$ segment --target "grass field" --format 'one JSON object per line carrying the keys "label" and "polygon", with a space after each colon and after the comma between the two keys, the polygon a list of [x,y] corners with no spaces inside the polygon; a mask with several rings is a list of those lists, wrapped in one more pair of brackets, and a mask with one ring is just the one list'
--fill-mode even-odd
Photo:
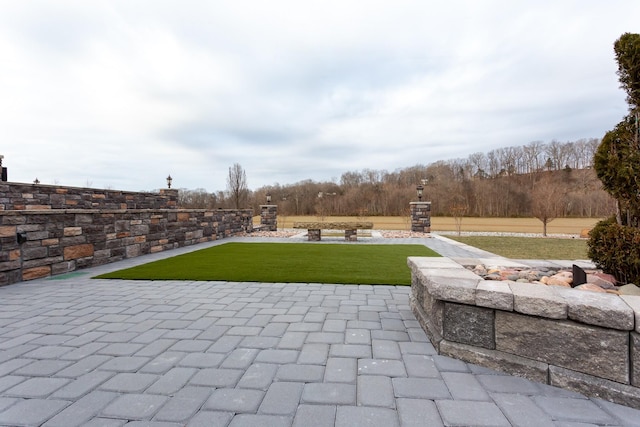
{"label": "grass field", "polygon": [[[464,217],[462,221],[461,231],[475,231],[529,233],[542,233],[542,223],[535,218],[492,218]],[[579,235],[583,229],[591,229],[601,218],[558,218],[548,224],[548,234],[572,234]],[[359,219],[374,222],[374,229],[383,230],[408,230],[410,226],[409,217],[381,217],[373,216],[364,218],[348,217],[326,217],[324,221],[352,221]],[[453,217],[431,217],[431,231],[457,231]],[[278,228],[292,228],[295,221],[318,221],[318,216],[286,216],[278,215]],[[260,218],[255,216],[253,224],[259,224]]]}
{"label": "grass field", "polygon": [[498,236],[447,236],[447,237],[465,244],[472,246],[509,258],[516,259],[557,259],[568,260],[587,259],[587,245],[585,240],[581,239],[525,238],[520,237]]}
{"label": "grass field", "polygon": [[435,252],[421,245],[366,245],[283,243],[227,243],[209,248],[127,269],[101,275],[95,278],[143,280],[191,280],[282,283],[322,283],[411,285],[410,270],[407,265],[407,256],[438,256]]}

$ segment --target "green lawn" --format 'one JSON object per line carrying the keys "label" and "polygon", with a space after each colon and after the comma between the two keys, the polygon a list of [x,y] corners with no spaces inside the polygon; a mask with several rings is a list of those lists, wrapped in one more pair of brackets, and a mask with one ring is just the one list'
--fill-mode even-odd
{"label": "green lawn", "polygon": [[472,246],[506,257],[514,259],[556,259],[565,260],[588,259],[586,240],[580,239],[535,238],[504,236],[445,236],[465,244]]}
{"label": "green lawn", "polygon": [[188,280],[291,283],[381,284],[398,285],[410,285],[411,281],[407,260],[408,256],[440,256],[423,245],[323,244],[295,243],[228,243],[127,269],[101,275],[95,278],[155,280]]}

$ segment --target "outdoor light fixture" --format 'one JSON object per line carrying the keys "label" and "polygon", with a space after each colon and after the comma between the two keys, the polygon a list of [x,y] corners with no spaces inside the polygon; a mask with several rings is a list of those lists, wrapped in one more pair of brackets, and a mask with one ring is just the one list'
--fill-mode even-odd
{"label": "outdoor light fixture", "polygon": [[417,194],[419,201],[421,201],[423,193],[423,189],[424,189],[423,185],[419,185],[416,187],[417,193]]}
{"label": "outdoor light fixture", "polygon": [[34,181],[32,182],[36,185],[38,185],[40,182],[38,178],[36,177]]}
{"label": "outdoor light fixture", "polygon": [[271,194],[266,194],[266,200],[267,204],[270,204],[271,202]]}
{"label": "outdoor light fixture", "polygon": [[169,174],[166,179],[168,188],[171,188],[172,180],[173,180],[170,174]]}

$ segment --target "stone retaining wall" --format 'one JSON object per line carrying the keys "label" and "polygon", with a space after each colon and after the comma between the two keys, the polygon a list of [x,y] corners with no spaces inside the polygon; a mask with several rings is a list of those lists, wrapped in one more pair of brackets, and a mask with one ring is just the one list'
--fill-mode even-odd
{"label": "stone retaining wall", "polygon": [[0,211],[0,285],[4,285],[68,272],[83,268],[109,263],[146,254],[218,239],[241,233],[252,231],[253,210],[223,210],[131,209],[114,210],[104,209],[47,209],[43,210],[16,210]]}
{"label": "stone retaining wall", "polygon": [[640,296],[623,296],[604,294],[559,287],[504,281],[485,281],[453,260],[446,258],[425,258],[409,257],[408,264],[412,271],[411,308],[439,353],[476,364],[640,409]]}
{"label": "stone retaining wall", "polygon": [[159,193],[143,192],[131,192],[88,188],[68,187],[49,185],[0,182],[0,211],[17,210],[75,209],[177,209],[178,189],[160,189]]}

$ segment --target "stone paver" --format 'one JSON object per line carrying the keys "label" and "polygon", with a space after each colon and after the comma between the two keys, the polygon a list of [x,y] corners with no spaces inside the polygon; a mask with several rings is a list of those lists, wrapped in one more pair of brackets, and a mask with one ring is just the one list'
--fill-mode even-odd
{"label": "stone paver", "polygon": [[[68,278],[42,279],[0,288],[0,426],[252,426],[351,426],[532,425],[640,425],[640,411],[501,373],[438,355],[409,309],[409,287],[207,282],[111,281],[89,279],[93,275],[134,265],[204,247],[200,245],[90,269]],[[438,237],[419,239],[370,239],[376,243],[417,243],[429,246],[447,257],[485,258],[496,257]],[[356,244],[368,244],[364,237]]]}

